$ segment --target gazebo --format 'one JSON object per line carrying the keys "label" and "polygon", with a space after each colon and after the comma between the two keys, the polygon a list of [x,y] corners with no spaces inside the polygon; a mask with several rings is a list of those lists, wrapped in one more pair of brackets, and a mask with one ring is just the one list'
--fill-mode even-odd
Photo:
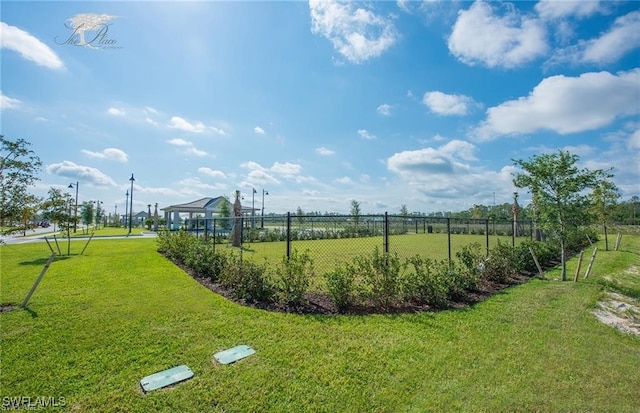
{"label": "gazebo", "polygon": [[[173,205],[160,209],[163,211],[167,227],[172,230],[177,230],[180,226],[180,213],[188,213],[190,221],[194,215],[203,215],[205,220],[205,226],[208,227],[207,223],[217,215],[219,215],[222,204],[227,203],[229,207],[229,210],[232,210],[232,205],[230,201],[222,195],[215,198],[207,197],[186,203]],[[241,207],[243,214],[249,214],[252,212],[252,208]],[[171,215],[173,215],[173,219],[171,219]]]}

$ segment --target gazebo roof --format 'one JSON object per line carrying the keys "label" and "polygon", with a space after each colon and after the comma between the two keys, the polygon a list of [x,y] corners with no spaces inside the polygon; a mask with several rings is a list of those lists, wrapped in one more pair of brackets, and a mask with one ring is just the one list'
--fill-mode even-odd
{"label": "gazebo roof", "polygon": [[218,209],[220,204],[221,200],[228,202],[224,197],[220,196],[215,198],[207,197],[196,200],[188,203],[172,205],[161,209],[163,211],[168,211],[189,212],[204,213],[208,209],[213,210]]}

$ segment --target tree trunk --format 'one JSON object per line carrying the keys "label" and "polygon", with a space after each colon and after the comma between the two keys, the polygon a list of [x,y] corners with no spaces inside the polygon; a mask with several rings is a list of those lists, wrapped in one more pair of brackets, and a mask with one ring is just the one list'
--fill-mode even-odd
{"label": "tree trunk", "polygon": [[565,244],[565,240],[561,238],[561,268],[562,266],[561,273],[561,277],[562,281],[566,281],[566,261]]}

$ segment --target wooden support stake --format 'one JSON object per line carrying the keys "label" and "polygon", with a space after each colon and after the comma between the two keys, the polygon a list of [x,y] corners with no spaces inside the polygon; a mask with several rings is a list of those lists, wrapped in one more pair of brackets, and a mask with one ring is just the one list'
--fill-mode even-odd
{"label": "wooden support stake", "polygon": [[617,235],[615,247],[615,251],[618,251],[619,246],[621,241],[622,235],[620,232]]}
{"label": "wooden support stake", "polygon": [[589,236],[587,234],[586,236],[591,247],[593,244],[593,243]]}
{"label": "wooden support stake", "polygon": [[22,308],[26,308],[26,306],[29,300],[39,284],[49,267],[51,263],[55,257],[55,253],[53,253],[48,259],[45,264],[39,275],[31,288],[21,305]]}
{"label": "wooden support stake", "polygon": [[580,271],[583,258],[584,254],[584,250],[581,250],[577,267],[574,278],[574,282],[577,282],[578,280],[579,273]]}
{"label": "wooden support stake", "polygon": [[535,253],[532,247],[529,247],[530,254],[532,255],[534,262],[538,270],[540,276],[543,276],[543,271],[538,261]]}
{"label": "wooden support stake", "polygon": [[82,250],[80,255],[84,255],[83,254],[90,242],[95,233],[95,231],[93,231],[87,242]]}
{"label": "wooden support stake", "polygon": [[594,250],[592,255],[586,272],[584,278],[586,279],[589,275],[594,261],[598,250],[597,246]]}
{"label": "wooden support stake", "polygon": [[58,251],[58,255],[62,255],[58,241],[56,236],[55,233],[53,237]]}
{"label": "wooden support stake", "polygon": [[55,252],[52,247],[49,241],[45,235],[44,239],[46,242],[48,246],[49,247],[52,254],[55,254]]}

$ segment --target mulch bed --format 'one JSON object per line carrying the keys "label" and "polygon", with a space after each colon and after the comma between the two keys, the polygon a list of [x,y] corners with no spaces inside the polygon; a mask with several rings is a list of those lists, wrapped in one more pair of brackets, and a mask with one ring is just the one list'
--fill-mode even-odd
{"label": "mulch bed", "polygon": [[471,306],[492,296],[509,287],[524,283],[537,273],[519,274],[512,278],[506,283],[500,283],[485,281],[474,291],[468,291],[452,300],[443,307],[435,307],[423,304],[405,303],[385,309],[371,305],[354,305],[349,307],[341,313],[338,312],[328,295],[316,292],[310,292],[305,294],[306,301],[304,305],[294,308],[284,306],[278,303],[270,302],[248,302],[244,300],[238,300],[233,297],[231,290],[218,283],[212,282],[210,278],[202,276],[181,263],[171,260],[176,265],[182,269],[202,285],[214,292],[237,304],[269,311],[311,315],[328,315],[347,314],[356,315],[414,313],[428,311],[440,311],[446,309],[458,309]]}

